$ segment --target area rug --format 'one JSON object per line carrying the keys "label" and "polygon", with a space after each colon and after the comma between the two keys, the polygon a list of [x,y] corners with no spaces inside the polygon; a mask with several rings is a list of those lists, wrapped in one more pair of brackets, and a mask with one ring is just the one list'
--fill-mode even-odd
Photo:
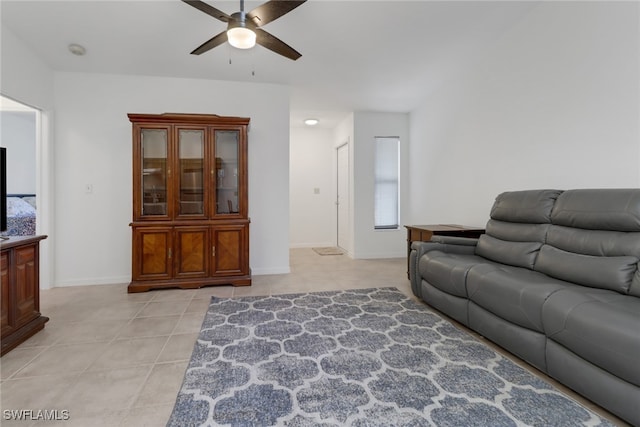
{"label": "area rug", "polygon": [[314,247],[313,250],[320,255],[324,256],[331,255],[342,255],[343,251],[340,249],[336,247]]}
{"label": "area rug", "polygon": [[548,383],[515,364],[430,310],[426,305],[407,297],[395,288],[367,289],[242,298],[213,298],[205,318],[172,413],[167,425],[174,426],[365,426],[612,426],[608,422],[563,394]]}

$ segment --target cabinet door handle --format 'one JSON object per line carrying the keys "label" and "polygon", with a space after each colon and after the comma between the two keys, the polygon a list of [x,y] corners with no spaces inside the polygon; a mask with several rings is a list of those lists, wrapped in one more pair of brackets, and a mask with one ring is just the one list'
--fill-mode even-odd
{"label": "cabinet door handle", "polygon": [[212,246],[212,256],[215,257],[216,253],[216,247],[214,246]]}
{"label": "cabinet door handle", "polygon": [[172,250],[170,247],[168,250],[168,258],[172,258]]}

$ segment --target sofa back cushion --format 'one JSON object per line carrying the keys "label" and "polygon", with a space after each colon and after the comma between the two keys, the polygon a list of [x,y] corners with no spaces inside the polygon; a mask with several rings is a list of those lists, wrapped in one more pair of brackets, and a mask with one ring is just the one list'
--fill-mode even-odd
{"label": "sofa back cushion", "polygon": [[562,192],[561,190],[526,190],[520,191],[506,192],[499,194],[496,198],[490,214],[491,219],[509,222],[541,224],[550,222],[550,217],[556,200]]}
{"label": "sofa back cushion", "polygon": [[557,199],[551,215],[551,220],[553,224],[586,229],[635,232],[640,231],[640,189],[579,189],[565,191]]}
{"label": "sofa back cushion", "polygon": [[534,265],[538,252],[544,241],[549,224],[536,224],[512,223],[491,219],[487,224],[485,234],[480,236],[476,249],[476,255],[498,262],[505,264],[532,269]]}
{"label": "sofa back cushion", "polygon": [[640,258],[640,189],[581,189],[564,191],[558,198],[551,214],[551,225],[548,230],[545,243],[536,260],[534,269],[553,277],[587,286],[612,290],[625,294],[640,296],[640,274],[637,269]]}
{"label": "sofa back cushion", "polygon": [[485,234],[480,237],[476,249],[476,255],[504,264],[532,269],[535,263],[537,255],[542,245],[540,242],[516,242],[497,239]]}
{"label": "sofa back cushion", "polygon": [[490,213],[491,218],[487,224],[485,234],[480,237],[476,250],[476,254],[488,259],[505,264],[533,269],[538,252],[545,240],[547,230],[549,226],[551,213],[555,202],[561,191],[557,190],[526,190],[522,191],[505,192],[498,195]]}

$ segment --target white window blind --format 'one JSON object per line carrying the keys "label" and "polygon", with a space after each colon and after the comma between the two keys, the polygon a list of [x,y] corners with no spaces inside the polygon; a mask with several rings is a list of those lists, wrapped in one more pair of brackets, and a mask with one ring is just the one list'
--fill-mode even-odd
{"label": "white window blind", "polygon": [[399,225],[399,155],[400,141],[398,137],[375,137],[375,152],[374,203],[374,229],[398,229]]}

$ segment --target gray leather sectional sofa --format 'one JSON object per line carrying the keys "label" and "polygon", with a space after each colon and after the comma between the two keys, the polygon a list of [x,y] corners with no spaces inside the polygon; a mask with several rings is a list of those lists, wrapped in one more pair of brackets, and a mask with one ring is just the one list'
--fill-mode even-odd
{"label": "gray leather sectional sofa", "polygon": [[567,191],[543,190],[506,192],[497,196],[484,234],[478,239],[435,237],[429,242],[414,242],[410,256],[410,275],[413,292],[425,302],[477,332],[633,425],[640,425],[640,211],[640,189],[579,189]]}

